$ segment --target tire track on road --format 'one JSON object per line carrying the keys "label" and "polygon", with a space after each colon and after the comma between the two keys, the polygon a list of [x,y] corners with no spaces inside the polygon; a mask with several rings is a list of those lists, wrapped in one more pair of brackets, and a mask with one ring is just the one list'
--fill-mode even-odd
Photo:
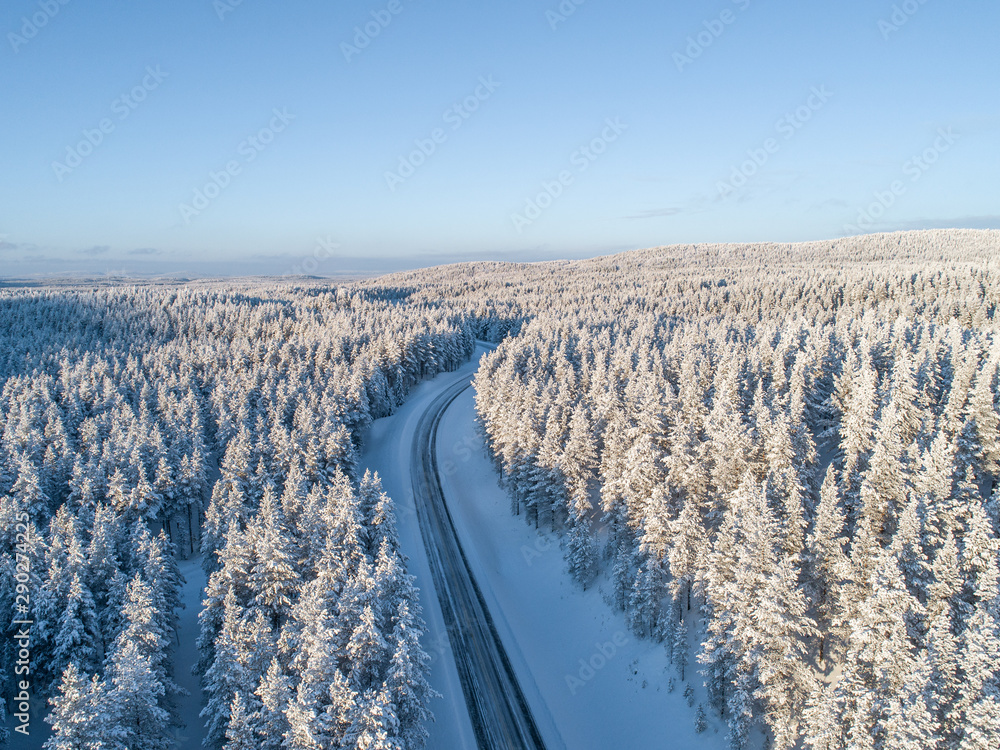
{"label": "tire track on road", "polygon": [[436,450],[437,430],[443,414],[450,404],[472,384],[460,382],[436,398],[420,418],[413,439],[411,472],[414,500],[423,541],[478,746],[482,750],[544,750],[543,742],[481,592],[471,571],[445,500],[438,473]]}

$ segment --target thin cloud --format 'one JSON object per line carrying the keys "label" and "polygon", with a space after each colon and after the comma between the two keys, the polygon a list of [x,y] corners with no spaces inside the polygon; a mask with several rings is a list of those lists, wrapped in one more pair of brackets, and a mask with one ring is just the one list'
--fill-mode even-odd
{"label": "thin cloud", "polygon": [[105,254],[110,251],[110,246],[105,245],[100,247],[96,245],[79,251],[80,254],[87,255],[92,257]]}
{"label": "thin cloud", "polygon": [[161,250],[154,248],[150,248],[138,248],[128,251],[128,255],[139,255],[144,256],[157,255],[161,254]]}
{"label": "thin cloud", "polygon": [[645,219],[672,216],[682,213],[684,209],[677,207],[670,207],[666,208],[641,211],[635,214],[624,217],[630,219]]}

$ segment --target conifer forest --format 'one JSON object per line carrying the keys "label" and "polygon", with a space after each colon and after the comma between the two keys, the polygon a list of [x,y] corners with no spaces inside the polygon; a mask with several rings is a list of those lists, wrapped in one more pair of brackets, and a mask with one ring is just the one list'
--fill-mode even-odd
{"label": "conifer forest", "polygon": [[[574,726],[606,722],[639,694],[650,730],[619,728],[620,747],[840,750],[998,750],[1000,730],[1000,230],[926,230],[795,244],[674,245],[574,261],[462,263],[343,282],[304,277],[0,284],[0,689],[4,700],[0,746],[54,750],[267,750],[578,747]],[[605,629],[582,651],[569,644],[583,612]],[[532,617],[564,648],[539,649],[521,628]],[[540,609],[515,602],[553,585],[562,593]],[[469,520],[493,495],[502,510],[489,525]],[[460,495],[453,487],[477,460],[485,467]]]}

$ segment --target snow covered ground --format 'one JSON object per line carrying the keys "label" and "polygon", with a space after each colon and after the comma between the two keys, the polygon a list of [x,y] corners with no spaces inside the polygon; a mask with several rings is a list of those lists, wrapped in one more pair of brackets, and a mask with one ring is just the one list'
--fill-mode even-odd
{"label": "snow covered ground", "polygon": [[181,592],[184,609],[180,612],[176,650],[174,680],[189,693],[178,700],[178,715],[185,726],[179,728],[176,734],[179,748],[200,748],[204,734],[204,720],[198,716],[202,706],[202,694],[199,678],[190,670],[198,661],[197,639],[199,632],[198,614],[201,609],[206,580],[202,566],[202,559],[200,555],[192,559],[179,561],[179,568],[186,581]]}
{"label": "snow covered ground", "polygon": [[[623,616],[606,605],[598,584],[585,592],[569,578],[556,537],[542,534],[509,512],[509,503],[488,460],[476,431],[473,392],[470,388],[453,403],[442,419],[438,436],[438,458],[443,484],[462,543],[539,726],[549,746],[583,750],[589,748],[728,748],[725,725],[710,714],[706,731],[699,735],[694,728],[695,709],[688,706],[683,694],[685,686],[669,665],[661,645],[638,639],[626,628]],[[475,743],[433,587],[413,507],[409,469],[413,430],[421,413],[441,390],[460,379],[470,380],[485,348],[479,347],[472,363],[419,386],[395,416],[376,421],[367,440],[362,465],[380,473],[385,488],[396,501],[401,543],[412,574],[416,576],[428,630],[424,645],[433,658],[431,683],[445,698],[434,702],[435,721],[428,748],[475,748]],[[705,701],[700,675],[688,670],[697,701]],[[677,687],[671,693],[667,687],[672,676]]]}

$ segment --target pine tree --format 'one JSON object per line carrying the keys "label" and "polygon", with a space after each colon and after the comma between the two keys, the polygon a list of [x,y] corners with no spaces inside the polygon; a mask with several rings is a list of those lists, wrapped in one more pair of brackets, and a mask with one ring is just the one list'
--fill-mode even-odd
{"label": "pine tree", "polygon": [[125,626],[112,647],[105,670],[105,693],[103,702],[114,723],[122,732],[121,744],[128,750],[164,750],[172,746],[170,714],[162,707],[166,696],[164,654],[165,638],[158,628],[148,586],[137,575],[128,586],[126,604],[123,610]]}
{"label": "pine tree", "polygon": [[359,619],[347,643],[346,652],[351,664],[350,680],[357,691],[362,692],[372,686],[379,684],[380,676],[384,674],[390,653],[389,646],[377,622],[373,606],[366,604],[361,611]]}
{"label": "pine tree", "polygon": [[285,712],[288,721],[287,746],[295,748],[322,746],[335,747],[343,741],[344,728],[349,722],[347,715],[353,704],[354,686],[346,681],[340,670],[338,654],[335,647],[335,623],[327,600],[330,580],[325,573],[307,585],[291,613],[295,627],[294,640],[284,643],[282,647],[292,654],[291,669],[297,675],[298,683],[289,699]]}
{"label": "pine tree", "polygon": [[899,440],[900,419],[891,403],[884,410],[878,425],[877,437],[867,470],[861,483],[860,494],[861,512],[869,517],[873,529],[883,543],[887,543],[894,531],[898,518],[906,499],[909,472],[902,460],[902,446]]}
{"label": "pine tree", "polygon": [[661,449],[657,445],[653,435],[646,433],[640,433],[632,444],[625,457],[625,467],[621,480],[624,491],[624,497],[628,523],[634,528],[640,525],[646,513],[648,503],[656,489],[663,486],[666,475],[662,462],[663,456]]}
{"label": "pine tree", "polygon": [[271,618],[272,627],[276,627],[287,614],[301,585],[301,578],[295,566],[295,557],[289,541],[289,535],[279,501],[273,492],[266,490],[258,513],[248,528],[246,536],[247,544],[253,555],[248,580],[249,590],[255,604],[267,611]]}
{"label": "pine tree", "polygon": [[688,495],[684,501],[679,516],[673,521],[669,521],[669,538],[664,534],[664,542],[668,547],[669,568],[672,576],[670,587],[672,596],[690,610],[692,595],[703,596],[703,578],[707,563],[707,555],[710,548],[706,531],[703,525],[703,516],[696,496]]}
{"label": "pine tree", "polygon": [[894,705],[913,676],[919,672],[915,647],[910,637],[907,625],[923,609],[905,587],[894,556],[882,551],[873,565],[871,574],[870,595],[862,602],[852,626],[844,662],[844,672],[835,689],[836,703],[842,706],[838,719],[843,723],[846,734],[856,742],[862,741],[873,747],[885,747],[890,738],[888,734],[890,723],[895,711]]}
{"label": "pine tree", "polygon": [[695,731],[700,734],[707,730],[707,716],[703,706],[699,703],[695,718]]}
{"label": "pine tree", "polygon": [[916,384],[916,379],[911,358],[905,347],[896,360],[893,367],[893,378],[891,390],[891,402],[898,419],[899,439],[902,445],[912,444],[923,431],[923,420],[921,414],[923,403]]}
{"label": "pine tree", "polygon": [[[735,612],[741,604],[743,592],[736,586],[736,578],[739,532],[737,515],[730,502],[714,541],[707,574],[707,595],[704,608],[707,636],[697,660],[705,666],[706,685],[712,706],[723,716],[734,675],[738,653],[731,646],[731,639],[734,628]],[[735,498],[740,489],[730,495]]]}
{"label": "pine tree", "polygon": [[121,568],[121,560],[118,553],[119,545],[123,537],[123,531],[113,510],[109,507],[99,503],[95,509],[92,533],[86,555],[87,560],[86,583],[93,595],[97,612],[103,612],[107,606],[109,585]]}
{"label": "pine tree", "polygon": [[849,575],[849,565],[844,549],[847,540],[844,534],[844,517],[840,508],[839,495],[837,489],[835,468],[831,465],[828,470],[821,489],[816,518],[807,540],[805,556],[805,565],[816,610],[817,625],[820,631],[819,658],[822,663],[827,657],[827,644],[837,623],[842,621],[843,605],[841,597],[843,580]]}
{"label": "pine tree", "polygon": [[281,497],[281,508],[288,525],[297,531],[303,519],[302,517],[310,488],[302,470],[300,462],[296,460],[292,464],[288,472]]}
{"label": "pine tree", "polygon": [[841,720],[850,698],[849,691],[842,689],[837,685],[817,682],[812,693],[808,696],[807,705],[803,715],[805,746],[811,750],[838,750],[850,746],[845,725]]}
{"label": "pine tree", "polygon": [[665,584],[664,562],[644,552],[641,558],[636,576],[630,591],[627,610],[627,619],[631,628],[647,638],[659,632],[662,614],[661,607]]}
{"label": "pine tree", "polygon": [[728,717],[729,731],[728,736],[731,748],[735,750],[741,750],[746,747],[747,741],[754,722],[753,711],[753,688],[751,684],[753,677],[740,664],[737,668],[735,681],[730,687],[727,697],[726,706]]}
{"label": "pine tree", "polygon": [[85,463],[81,457],[77,456],[74,462],[69,483],[70,490],[67,499],[68,504],[77,508],[76,513],[91,514],[97,501],[98,483],[93,468]]}
{"label": "pine tree", "polygon": [[53,674],[61,674],[69,665],[77,665],[82,671],[87,672],[96,668],[99,654],[99,643],[97,635],[97,617],[93,600],[89,591],[82,582],[78,573],[74,573],[56,628],[51,662],[46,667]]}
{"label": "pine tree", "polygon": [[967,615],[971,612],[980,595],[978,590],[981,578],[988,577],[1000,551],[1000,542],[987,515],[986,509],[983,503],[978,500],[969,504],[969,519],[967,531],[962,540],[960,555],[960,571],[964,582],[961,596],[963,613]]}
{"label": "pine tree", "polygon": [[140,461],[137,466],[138,474],[138,480],[129,495],[128,506],[130,511],[148,522],[154,521],[160,517],[162,509],[163,499],[148,480],[145,469]]}
{"label": "pine tree", "polygon": [[48,545],[46,549],[47,575],[42,591],[37,593],[38,605],[38,641],[35,647],[47,655],[39,661],[38,669],[43,683],[48,682],[53,687],[71,661],[86,673],[95,669],[100,651],[99,623],[92,595],[84,582],[87,572],[85,554],[77,532],[76,519],[64,504],[59,509],[50,524]]}
{"label": "pine tree", "polygon": [[256,692],[261,704],[261,716],[258,734],[261,750],[280,750],[290,730],[285,711],[289,707],[291,692],[290,679],[284,672],[277,659],[273,658],[261,680]]}
{"label": "pine tree", "polygon": [[931,581],[930,567],[925,550],[929,546],[924,521],[924,505],[916,493],[911,491],[906,505],[902,513],[894,536],[890,548],[899,561],[900,570],[907,584],[921,599],[925,601]]}
{"label": "pine tree", "polygon": [[566,551],[566,558],[570,575],[586,590],[596,577],[598,572],[598,554],[589,527],[586,521],[576,516],[574,505],[574,510],[570,517],[569,530]]}
{"label": "pine tree", "polygon": [[359,484],[358,499],[363,529],[363,537],[368,553],[374,556],[384,541],[394,553],[399,550],[399,545],[393,501],[382,489],[380,476],[367,471]]}
{"label": "pine tree", "polygon": [[168,644],[168,649],[172,650],[177,631],[177,610],[181,608],[181,591],[184,581],[177,564],[174,548],[162,530],[155,536],[151,535],[144,522],[138,522],[133,535],[133,549],[135,550],[136,566],[149,587],[152,603],[158,624]]}
{"label": "pine tree", "polygon": [[953,629],[958,619],[960,602],[959,597],[964,583],[959,570],[958,549],[950,530],[946,535],[944,543],[936,552],[931,569],[933,579],[928,588],[927,595],[927,607],[932,618],[943,611],[948,619],[947,628]]}
{"label": "pine tree", "polygon": [[126,601],[122,609],[124,628],[119,636],[118,641],[124,640],[135,646],[147,658],[158,679],[162,682],[167,679],[167,648],[170,642],[162,622],[161,613],[156,610],[152,588],[137,574],[128,585],[126,592]]}
{"label": "pine tree", "polygon": [[234,532],[242,532],[250,515],[250,511],[245,497],[234,482],[221,480],[214,485],[210,502],[206,511],[201,534],[201,551],[203,555],[203,567],[209,576],[220,568],[219,552],[228,545]]}
{"label": "pine tree", "polygon": [[945,534],[950,530],[953,534],[959,530],[958,510],[954,503],[955,473],[955,444],[942,430],[934,439],[930,447],[922,456],[922,468],[915,478],[915,490],[922,498],[928,511],[927,524],[928,542],[935,548],[944,543]]}
{"label": "pine tree", "polygon": [[52,511],[50,498],[44,493],[36,466],[26,454],[19,454],[16,460],[16,478],[11,487],[9,493],[19,505],[29,513],[31,519],[36,525],[44,527]]}
{"label": "pine tree", "polygon": [[954,738],[957,728],[955,724],[958,717],[953,711],[958,685],[958,657],[956,640],[952,633],[950,613],[947,608],[942,608],[931,620],[929,624],[925,662],[927,674],[923,679],[930,689],[924,691],[929,694],[920,699],[927,702],[928,719],[927,724],[933,723],[935,735],[942,738]]}
{"label": "pine tree", "polygon": [[351,716],[351,724],[346,733],[347,746],[377,750],[404,750],[405,747],[398,738],[398,722],[391,699],[384,690],[370,689],[357,698]]}
{"label": "pine tree", "polygon": [[624,611],[627,606],[635,568],[634,554],[625,540],[621,539],[614,550],[612,565],[612,577],[613,593],[612,597],[614,605],[619,611]]}
{"label": "pine tree", "polygon": [[134,522],[135,518],[133,513],[132,500],[132,493],[127,475],[120,468],[116,468],[108,481],[108,488],[106,497],[110,506],[118,515]]}
{"label": "pine tree", "polygon": [[203,676],[215,658],[215,640],[222,628],[227,597],[232,594],[234,601],[245,606],[252,599],[248,583],[252,559],[251,552],[246,542],[246,536],[233,523],[225,545],[218,553],[218,568],[209,575],[205,590],[202,608],[198,615],[200,628],[198,638],[199,660],[196,671]]}
{"label": "pine tree", "polygon": [[755,695],[764,703],[764,716],[774,737],[774,747],[780,749],[796,747],[801,729],[799,724],[806,697],[812,692],[815,678],[808,662],[809,642],[817,633],[814,621],[807,615],[808,603],[798,584],[799,569],[793,557],[785,557],[778,564],[777,569],[767,580],[756,609],[756,626],[749,650],[749,660],[753,665],[759,687]]}
{"label": "pine tree", "polygon": [[56,694],[48,700],[53,709],[44,719],[52,726],[52,735],[44,744],[45,750],[81,750],[85,748],[125,748],[126,729],[116,723],[118,716],[108,712],[109,707],[104,697],[105,687],[95,674],[89,681],[72,662],[62,675]]}
{"label": "pine tree", "polygon": [[[735,354],[732,358],[723,361],[716,372],[713,405],[707,418],[706,431],[711,437],[708,448],[711,465],[711,481],[719,497],[735,491],[746,471],[748,460],[746,453],[751,442],[749,432],[742,415],[738,379],[739,355]],[[710,512],[715,526],[721,521],[722,507],[714,507]]]}
{"label": "pine tree", "polygon": [[169,730],[170,716],[160,705],[165,693],[164,687],[157,675],[151,660],[137,643],[126,638],[119,641],[113,651],[107,670],[110,688],[106,699],[115,725],[122,730],[122,745],[129,750],[165,750],[174,744]]}
{"label": "pine tree", "polygon": [[226,731],[226,741],[223,746],[224,750],[259,750],[259,744],[254,731],[251,718],[247,713],[242,694],[237,691],[234,695],[229,712],[230,718]]}
{"label": "pine tree", "polygon": [[255,651],[272,645],[273,641],[266,630],[260,642],[252,637],[245,608],[238,601],[234,590],[230,589],[226,594],[221,625],[213,644],[213,657],[209,667],[205,670],[203,688],[208,700],[200,715],[206,719],[206,747],[221,747],[225,740],[231,717],[230,713],[236,693],[240,692],[250,697],[259,678],[259,672],[255,672],[251,661]]}
{"label": "pine tree", "polygon": [[977,374],[975,385],[969,400],[967,415],[975,431],[977,468],[980,477],[992,477],[994,488],[1000,469],[1000,416],[996,402],[996,382],[1000,365],[1000,359],[995,358],[984,365]]}
{"label": "pine tree", "polygon": [[438,696],[431,687],[427,678],[430,660],[418,641],[423,632],[423,625],[414,609],[419,605],[402,598],[398,604],[391,640],[393,651],[386,674],[385,682],[386,694],[392,697],[399,726],[398,735],[402,747],[415,750],[423,747],[428,736],[425,724],[434,718],[428,707],[430,699]]}
{"label": "pine tree", "polygon": [[687,622],[683,617],[683,611],[680,607],[676,607],[677,621],[673,629],[673,640],[670,645],[674,664],[676,667],[681,680],[685,680],[687,667],[689,663],[688,627]]}
{"label": "pine tree", "polygon": [[588,413],[584,405],[580,403],[573,411],[569,425],[569,433],[563,457],[563,471],[566,476],[571,510],[571,514],[579,519],[586,518],[593,509],[589,494],[591,482],[595,478],[598,465],[598,456]]}
{"label": "pine tree", "polygon": [[931,669],[922,653],[917,655],[909,672],[905,675],[898,693],[889,699],[885,724],[883,746],[901,750],[925,750],[941,740],[938,727],[927,704],[931,675]]}
{"label": "pine tree", "polygon": [[973,350],[974,343],[967,348],[957,347],[952,349],[952,377],[945,407],[941,415],[940,423],[942,430],[953,436],[959,431],[964,420],[963,416],[970,393],[970,387],[975,376],[979,354]]}
{"label": "pine tree", "polygon": [[844,501],[850,517],[854,517],[859,509],[860,499],[859,494],[863,473],[867,469],[871,451],[874,446],[877,404],[877,375],[868,356],[864,353],[856,371],[851,374],[850,396],[845,405],[844,417],[840,427],[841,438],[840,447],[843,457],[843,467],[842,476],[845,482]]}

